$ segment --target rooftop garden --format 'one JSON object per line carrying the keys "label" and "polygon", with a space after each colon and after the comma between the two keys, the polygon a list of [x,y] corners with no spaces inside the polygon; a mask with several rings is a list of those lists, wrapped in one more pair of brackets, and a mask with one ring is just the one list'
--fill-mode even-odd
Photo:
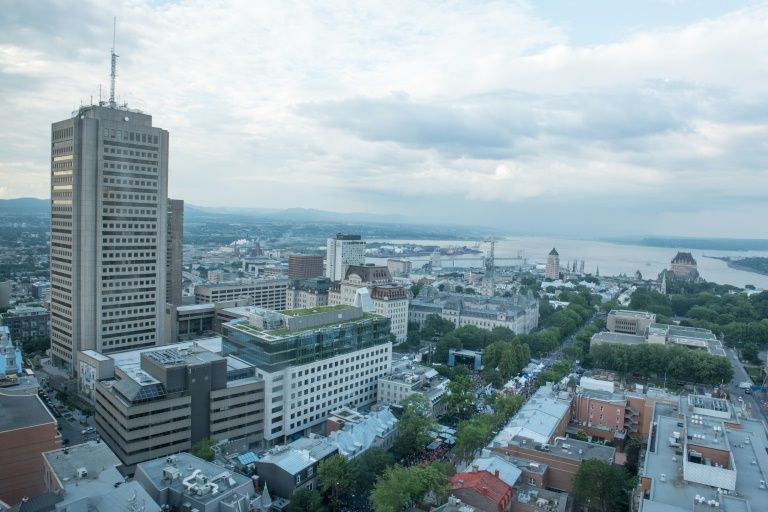
{"label": "rooftop garden", "polygon": [[294,309],[282,311],[281,313],[287,316],[294,317],[305,316],[315,314],[324,313],[343,310],[352,308],[354,306],[346,305],[330,305],[328,306],[321,306],[309,308]]}

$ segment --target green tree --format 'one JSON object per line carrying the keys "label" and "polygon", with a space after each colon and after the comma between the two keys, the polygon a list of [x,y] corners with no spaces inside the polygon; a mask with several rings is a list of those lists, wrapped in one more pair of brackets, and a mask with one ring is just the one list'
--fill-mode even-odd
{"label": "green tree", "polygon": [[459,349],[463,348],[462,342],[454,332],[449,332],[442,337],[436,344],[434,356],[434,361],[440,363],[447,363],[450,349]]}
{"label": "green tree", "polygon": [[588,510],[594,512],[613,512],[627,510],[630,492],[634,485],[634,479],[624,468],[611,465],[604,461],[596,459],[588,459],[582,463],[574,478],[573,485],[573,495],[575,503],[582,510]]}
{"label": "green tree", "polygon": [[456,436],[456,443],[454,449],[454,453],[458,455],[461,460],[466,460],[478,449],[485,445],[488,436],[488,432],[480,422],[476,421],[464,421],[459,424]]}
{"label": "green tree", "polygon": [[468,418],[474,410],[475,398],[474,387],[471,380],[466,376],[455,375],[448,385],[447,407],[449,415],[461,418]]}
{"label": "green tree", "polygon": [[411,285],[410,290],[413,296],[417,297],[423,286],[423,283],[419,282],[418,282]]}
{"label": "green tree", "polygon": [[336,454],[326,459],[321,461],[318,468],[317,478],[323,493],[331,504],[334,510],[339,510],[342,496],[349,490],[351,482],[349,470],[349,463],[345,457],[339,454]]}
{"label": "green tree", "polygon": [[429,314],[425,319],[421,329],[422,335],[425,339],[431,339],[443,336],[455,330],[455,325],[449,320],[444,319],[436,314]]}
{"label": "green tree", "polygon": [[759,364],[760,362],[758,355],[758,346],[754,343],[750,343],[745,345],[741,352],[743,359],[753,364]]}
{"label": "green tree", "polygon": [[428,444],[431,438],[429,434],[431,428],[435,420],[431,416],[431,404],[427,398],[419,394],[413,394],[404,399],[402,403],[403,411],[398,423],[398,436],[392,448],[394,456],[398,459],[422,449]]}
{"label": "green tree", "polygon": [[203,438],[196,443],[192,446],[190,452],[194,455],[198,457],[207,461],[212,461],[216,455],[213,449],[214,442],[209,438]]}
{"label": "green tree", "polygon": [[298,490],[291,496],[290,502],[287,508],[287,512],[325,512],[326,508],[324,507],[320,493],[315,490],[310,490],[306,487]]}
{"label": "green tree", "polygon": [[408,504],[421,504],[427,494],[431,492],[437,496],[437,501],[441,503],[447,499],[449,488],[449,467],[436,463],[424,466],[419,465],[406,468],[398,465],[388,468],[377,480],[372,493],[372,499],[375,512],[399,512]]}
{"label": "green tree", "polygon": [[394,463],[394,458],[392,454],[382,448],[373,446],[350,462],[349,471],[352,481],[352,487],[359,493],[366,496],[371,490],[376,479],[385,469]]}

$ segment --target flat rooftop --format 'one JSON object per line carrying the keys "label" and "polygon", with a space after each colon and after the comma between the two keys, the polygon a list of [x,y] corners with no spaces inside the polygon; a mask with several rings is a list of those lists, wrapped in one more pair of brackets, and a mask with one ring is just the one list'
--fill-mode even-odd
{"label": "flat rooftop", "polygon": [[[163,457],[138,464],[135,477],[139,476],[140,470],[157,490],[171,489],[191,500],[202,503],[221,499],[222,495],[233,490],[239,489],[244,484],[248,483],[252,491],[251,479],[239,473],[227,469],[214,463],[206,461],[186,452],[182,452],[169,457]],[[218,488],[218,492],[186,497],[183,479],[189,477],[198,469],[202,475],[210,479],[216,478],[215,483]],[[167,468],[178,470],[179,478],[168,480],[164,478],[164,470]]]}
{"label": "flat rooftop", "polygon": [[564,399],[555,393],[551,385],[546,385],[541,387],[525,404],[491,442],[492,447],[505,447],[517,437],[529,439],[537,443],[548,443],[561,421],[570,412],[571,398]]}
{"label": "flat rooftop", "polygon": [[113,469],[122,463],[105,443],[92,441],[85,443],[42,453],[44,457],[62,484],[76,480],[78,469],[85,468],[88,474],[87,479],[97,479],[102,471]]}
{"label": "flat rooftop", "polygon": [[655,314],[648,312],[643,311],[623,310],[610,310],[609,315],[627,318],[648,319],[655,319]]}
{"label": "flat rooftop", "polygon": [[55,418],[51,414],[37,395],[38,394],[20,395],[10,395],[0,394],[0,432],[1,432],[51,423],[56,423]]}
{"label": "flat rooftop", "polygon": [[320,306],[308,308],[303,308],[286,310],[279,312],[287,316],[294,317],[311,315],[315,314],[331,312],[351,309],[355,306],[345,305],[334,305]]}
{"label": "flat rooftop", "polygon": [[140,369],[141,354],[151,352],[165,350],[172,348],[187,350],[191,350],[196,343],[199,348],[219,354],[223,351],[221,336],[201,339],[193,341],[177,343],[172,345],[164,345],[145,349],[121,352],[108,355],[114,361],[115,366],[122,369],[127,372],[132,369]]}
{"label": "flat rooftop", "polygon": [[633,344],[640,344],[645,343],[646,339],[644,336],[612,332],[608,331],[603,331],[592,335],[591,342],[604,343]]}
{"label": "flat rooftop", "polygon": [[[731,453],[735,465],[736,477],[735,492],[725,495],[718,495],[717,490],[710,486],[684,480],[682,470],[683,458],[669,442],[674,432],[682,432],[681,424],[689,425],[688,417],[683,424],[672,408],[656,404],[657,431],[654,442],[646,454],[642,475],[651,478],[650,499],[643,502],[642,512],[698,512],[702,510],[713,510],[710,506],[693,505],[697,495],[709,500],[715,499],[720,502],[720,510],[724,512],[754,512],[768,510],[768,492],[760,487],[761,481],[768,481],[767,439],[765,429],[761,422],[750,420],[743,421],[739,429],[724,429],[724,436],[720,438],[719,449],[726,449]],[[704,429],[713,437],[714,432],[711,425]],[[692,444],[699,444],[701,440],[687,440]],[[689,431],[691,435],[700,431]],[[710,423],[718,422],[712,419]]]}

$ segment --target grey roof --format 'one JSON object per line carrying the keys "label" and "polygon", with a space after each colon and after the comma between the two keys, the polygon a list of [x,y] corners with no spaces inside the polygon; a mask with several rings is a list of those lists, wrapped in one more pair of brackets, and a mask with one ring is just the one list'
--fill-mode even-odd
{"label": "grey roof", "polygon": [[602,331],[593,335],[591,339],[592,342],[603,343],[635,344],[643,344],[647,339],[643,336],[606,331]]}
{"label": "grey roof", "polygon": [[10,395],[0,394],[0,432],[56,422],[55,418],[51,414],[40,399],[36,394],[24,395]]}
{"label": "grey roof", "polygon": [[552,256],[559,256],[559,254],[554,247],[550,252],[549,255]]}
{"label": "grey roof", "polygon": [[[146,489],[150,494],[164,496],[169,500],[183,495],[185,501],[196,502],[202,504],[221,499],[231,493],[235,492],[240,493],[253,491],[251,480],[242,474],[229,470],[217,464],[203,460],[185,451],[172,456],[155,459],[138,464],[136,468],[135,479],[144,486],[152,486]],[[198,475],[216,484],[218,488],[217,492],[194,496],[186,492],[183,481],[193,475],[195,471],[199,471]],[[166,469],[176,470],[180,473],[178,478],[170,480],[164,478],[164,473]]]}
{"label": "grey roof", "polygon": [[483,450],[481,456],[474,459],[464,471],[470,472],[476,466],[478,470],[485,470],[492,474],[498,470],[500,479],[511,487],[515,485],[522,472],[517,466],[499,454],[491,452],[487,450]]}
{"label": "grey roof", "polygon": [[[768,481],[768,462],[765,455],[768,443],[763,423],[753,420],[742,420],[738,429],[724,428],[724,435],[717,444],[720,450],[729,451],[736,475],[735,492],[727,496],[719,496],[713,487],[685,480],[681,471],[682,458],[669,443],[675,432],[682,432],[681,424],[691,427],[688,417],[683,424],[673,408],[657,404],[654,411],[657,425],[656,443],[647,450],[642,475],[651,479],[650,498],[643,502],[642,512],[689,512],[694,510],[694,501],[696,494],[708,500],[717,498],[721,503],[721,510],[728,512],[757,511],[768,510],[768,493],[760,487],[761,480]],[[711,425],[716,424],[725,427],[724,423],[707,416],[705,421],[710,427],[707,435],[713,439]],[[710,444],[709,438],[686,441],[694,445]],[[690,435],[699,433],[691,429]],[[662,482],[662,473],[666,481]]]}
{"label": "grey roof", "polygon": [[297,474],[306,468],[327,457],[337,452],[338,448],[326,439],[318,436],[313,438],[301,438],[285,446],[277,447],[273,449],[262,457],[259,463],[269,463],[274,464],[290,474]]}
{"label": "grey roof", "polygon": [[570,411],[571,399],[561,399],[554,391],[551,385],[544,385],[531,397],[492,441],[492,446],[497,447],[507,446],[516,436],[532,440],[538,443],[548,443],[562,420]]}
{"label": "grey roof", "polygon": [[118,466],[121,462],[105,443],[90,441],[82,444],[56,450],[49,451],[42,454],[58,479],[63,483],[67,480],[74,480],[78,469],[85,468],[88,472],[88,478],[97,478],[101,472]]}

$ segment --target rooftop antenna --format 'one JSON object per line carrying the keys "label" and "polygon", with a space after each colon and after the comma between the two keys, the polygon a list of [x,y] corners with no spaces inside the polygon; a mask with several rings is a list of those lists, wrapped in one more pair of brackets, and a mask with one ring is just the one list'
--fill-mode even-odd
{"label": "rooftop antenna", "polygon": [[113,42],[111,50],[111,64],[110,87],[110,91],[109,104],[110,108],[116,108],[115,93],[116,67],[118,55],[115,52],[116,24],[116,17],[114,17],[113,22]]}

